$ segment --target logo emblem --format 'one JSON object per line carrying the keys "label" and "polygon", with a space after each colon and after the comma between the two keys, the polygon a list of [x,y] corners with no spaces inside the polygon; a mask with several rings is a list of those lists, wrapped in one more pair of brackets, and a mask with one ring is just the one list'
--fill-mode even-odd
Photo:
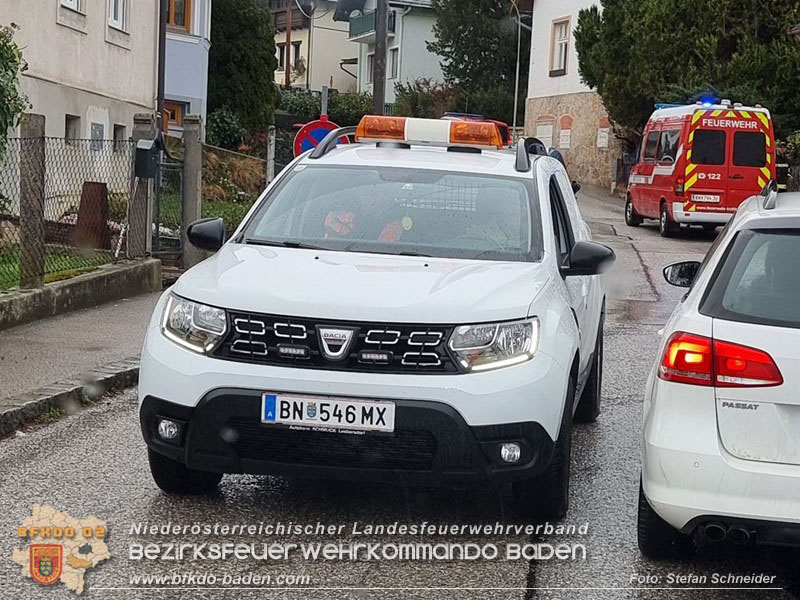
{"label": "logo emblem", "polygon": [[317,414],[317,406],[316,402],[309,402],[306,407],[307,417],[310,419],[315,419]]}
{"label": "logo emblem", "polygon": [[49,585],[54,583],[60,578],[62,571],[62,561],[63,549],[62,545],[30,545],[30,572],[33,579],[40,584],[45,585]]}
{"label": "logo emblem", "polygon": [[335,328],[317,327],[320,344],[320,348],[323,355],[326,359],[334,361],[342,360],[347,357],[347,352],[355,336],[356,330],[354,329]]}

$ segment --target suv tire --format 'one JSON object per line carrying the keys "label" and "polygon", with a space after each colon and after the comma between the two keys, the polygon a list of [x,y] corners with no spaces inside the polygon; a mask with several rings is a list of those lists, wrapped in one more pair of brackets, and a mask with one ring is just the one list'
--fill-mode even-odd
{"label": "suv tire", "polygon": [[574,420],[579,423],[592,423],[596,421],[600,413],[600,408],[602,391],[604,340],[604,326],[605,316],[603,312],[601,316],[597,338],[591,370],[574,416]]}
{"label": "suv tire", "polygon": [[148,456],[151,474],[158,487],[163,491],[170,494],[187,495],[194,495],[207,494],[216,488],[222,477],[222,473],[217,473],[191,469],[181,463],[156,452],[148,448]]}
{"label": "suv tire", "polygon": [[637,227],[643,223],[643,218],[638,215],[635,210],[633,204],[632,199],[630,195],[628,195],[625,207],[625,221],[627,226],[633,227]]}
{"label": "suv tire", "polygon": [[569,487],[572,440],[572,409],[574,405],[575,387],[574,377],[571,377],[568,387],[565,409],[559,433],[549,466],[543,473],[536,477],[513,483],[514,501],[524,514],[537,520],[560,519],[566,516],[569,504]]}
{"label": "suv tire", "polygon": [[659,516],[650,505],[645,496],[640,482],[637,529],[638,537],[638,546],[643,556],[654,560],[678,558],[692,552],[693,546],[691,538],[680,533]]}
{"label": "suv tire", "polygon": [[659,230],[662,237],[669,238],[674,237],[678,232],[680,226],[672,220],[666,202],[662,202],[661,205],[659,223]]}

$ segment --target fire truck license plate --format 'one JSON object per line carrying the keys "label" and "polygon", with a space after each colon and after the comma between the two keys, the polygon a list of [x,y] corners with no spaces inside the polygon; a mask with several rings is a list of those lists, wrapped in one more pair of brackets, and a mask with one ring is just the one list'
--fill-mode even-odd
{"label": "fire truck license plate", "polygon": [[696,202],[703,203],[720,203],[721,199],[722,198],[718,195],[694,194],[692,196],[692,201],[698,203]]}
{"label": "fire truck license plate", "polygon": [[264,393],[262,397],[261,414],[261,423],[273,425],[292,426],[331,431],[348,430],[363,433],[373,432],[378,433],[390,433],[394,432],[395,412],[395,404],[391,402],[367,401],[336,398]]}

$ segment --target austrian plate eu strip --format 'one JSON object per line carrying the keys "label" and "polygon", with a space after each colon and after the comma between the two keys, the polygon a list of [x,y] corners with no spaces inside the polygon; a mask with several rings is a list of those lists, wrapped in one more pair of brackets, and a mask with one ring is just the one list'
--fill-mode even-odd
{"label": "austrian plate eu strip", "polygon": [[262,395],[261,414],[261,422],[265,424],[366,432],[393,433],[394,429],[395,413],[395,404],[391,402],[371,401],[327,397],[271,393],[267,392]]}

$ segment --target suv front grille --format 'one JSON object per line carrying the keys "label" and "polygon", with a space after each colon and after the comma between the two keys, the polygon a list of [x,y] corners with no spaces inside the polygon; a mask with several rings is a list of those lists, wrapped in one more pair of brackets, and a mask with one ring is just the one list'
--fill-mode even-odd
{"label": "suv front grille", "polygon": [[[451,357],[446,346],[453,328],[449,326],[416,325],[402,324],[393,325],[359,322],[342,322],[255,314],[236,311],[228,314],[229,332],[223,342],[213,353],[218,358],[243,362],[304,368],[350,371],[396,373],[459,373],[458,367]],[[349,343],[342,342],[348,335],[351,339]]]}

